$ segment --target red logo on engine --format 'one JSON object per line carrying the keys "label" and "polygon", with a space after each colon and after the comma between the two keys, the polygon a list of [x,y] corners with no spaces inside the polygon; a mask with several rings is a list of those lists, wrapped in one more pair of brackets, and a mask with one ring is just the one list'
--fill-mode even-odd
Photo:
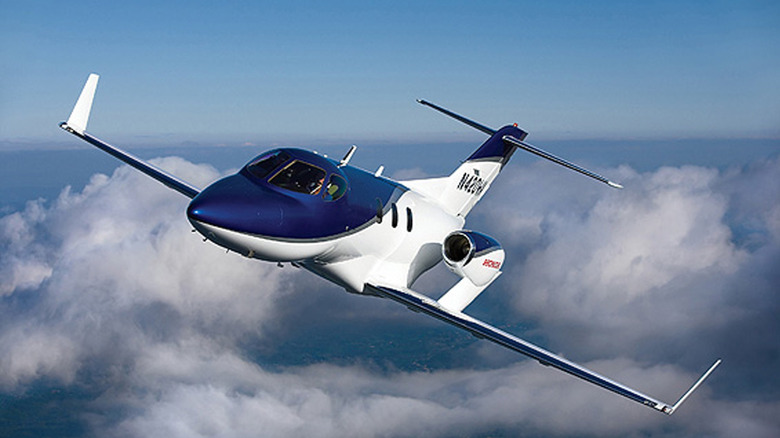
{"label": "red logo on engine", "polygon": [[484,266],[495,269],[499,269],[501,265],[501,262],[496,261],[488,259],[485,259],[483,263],[483,267]]}

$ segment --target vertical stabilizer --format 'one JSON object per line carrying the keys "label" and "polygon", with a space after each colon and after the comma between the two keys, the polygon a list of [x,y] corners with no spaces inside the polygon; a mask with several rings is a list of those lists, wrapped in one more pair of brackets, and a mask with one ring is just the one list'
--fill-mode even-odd
{"label": "vertical stabilizer", "polygon": [[443,185],[443,190],[438,199],[447,211],[458,216],[465,217],[484,195],[503,167],[508,162],[516,147],[507,144],[502,138],[507,135],[523,138],[528,134],[515,126],[506,126],[495,133],[486,141],[448,177]]}

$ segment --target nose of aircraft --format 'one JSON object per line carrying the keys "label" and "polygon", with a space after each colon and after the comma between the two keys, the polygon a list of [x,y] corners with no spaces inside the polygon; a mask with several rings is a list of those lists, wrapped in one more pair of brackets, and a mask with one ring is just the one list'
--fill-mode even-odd
{"label": "nose of aircraft", "polygon": [[240,173],[222,179],[212,184],[192,199],[187,210],[188,217],[193,224],[203,223],[230,230],[258,234],[268,234],[270,230],[280,225],[282,220],[282,207],[285,200],[271,190],[253,183]]}

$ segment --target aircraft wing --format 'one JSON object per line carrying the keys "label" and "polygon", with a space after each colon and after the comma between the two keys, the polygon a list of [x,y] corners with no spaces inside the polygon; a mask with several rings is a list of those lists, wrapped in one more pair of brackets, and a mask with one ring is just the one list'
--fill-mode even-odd
{"label": "aircraft wing", "polygon": [[722,361],[718,359],[701,378],[673,405],[659,401],[638,391],[621,384],[526,341],[461,312],[452,311],[442,306],[439,302],[419,293],[409,290],[399,290],[387,287],[368,284],[366,286],[379,295],[396,301],[406,306],[413,311],[422,312],[460,328],[468,331],[480,338],[487,339],[502,346],[526,355],[538,360],[542,365],[553,367],[642,404],[653,408],[668,415],[672,414]]}
{"label": "aircraft wing", "polygon": [[181,180],[149,163],[125,151],[99,139],[86,132],[86,128],[99,77],[97,74],[90,74],[86,83],[68,120],[59,124],[62,129],[75,135],[85,141],[108,153],[118,159],[190,198],[194,198],[199,193],[199,189],[186,182]]}

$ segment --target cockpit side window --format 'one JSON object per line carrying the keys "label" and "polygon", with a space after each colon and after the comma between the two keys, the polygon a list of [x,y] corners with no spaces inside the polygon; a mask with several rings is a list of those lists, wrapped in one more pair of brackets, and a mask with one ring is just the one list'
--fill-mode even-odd
{"label": "cockpit side window", "polygon": [[323,199],[326,201],[335,201],[342,197],[346,193],[347,187],[347,183],[345,179],[335,174],[332,174],[327,185],[323,194]]}
{"label": "cockpit side window", "polygon": [[296,160],[285,167],[271,178],[269,182],[281,188],[301,193],[311,194],[313,195],[319,192],[323,184],[325,178],[326,172],[319,168],[299,160]]}
{"label": "cockpit side window", "polygon": [[247,166],[247,170],[253,175],[259,178],[264,178],[282,164],[290,159],[290,155],[283,151],[275,151],[260,157]]}

